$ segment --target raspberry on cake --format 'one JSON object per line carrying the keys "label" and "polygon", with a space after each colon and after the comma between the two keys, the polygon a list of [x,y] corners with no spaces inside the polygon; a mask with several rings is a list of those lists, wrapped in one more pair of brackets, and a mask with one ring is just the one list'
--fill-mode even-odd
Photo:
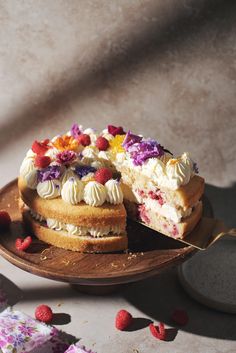
{"label": "raspberry on cake", "polygon": [[35,141],[22,162],[18,184],[23,206],[21,206],[24,220],[39,239],[59,247],[76,251],[93,252],[106,252],[123,250],[127,248],[126,221],[126,212],[130,218],[137,217],[147,224],[163,234],[177,238],[183,238],[193,229],[201,218],[202,210],[202,204],[200,200],[204,189],[204,179],[197,175],[196,165],[187,152],[176,158],[156,141],[151,139],[146,139],[129,131],[125,133],[122,127],[109,126],[98,135],[92,128],[83,130],[81,125],[74,124],[69,132],[64,135],[41,141]]}

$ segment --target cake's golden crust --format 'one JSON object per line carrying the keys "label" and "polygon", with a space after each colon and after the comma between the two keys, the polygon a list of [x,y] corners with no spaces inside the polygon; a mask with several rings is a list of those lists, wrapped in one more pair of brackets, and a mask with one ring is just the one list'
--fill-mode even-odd
{"label": "cake's golden crust", "polygon": [[32,218],[28,211],[23,213],[23,217],[24,223],[28,229],[32,231],[37,238],[46,243],[65,249],[74,251],[85,252],[96,252],[103,253],[121,251],[127,249],[128,245],[128,239],[126,234],[110,236],[99,238],[95,238],[88,236],[77,236],[69,235],[65,232],[61,231],[57,231],[47,228],[36,221]]}
{"label": "cake's golden crust", "polygon": [[183,219],[181,223],[178,224],[179,233],[181,238],[183,238],[193,230],[201,218],[202,216],[203,207],[202,206],[202,202],[200,201],[195,208],[191,214],[191,215]]}
{"label": "cake's golden crust", "polygon": [[205,182],[203,178],[197,175],[195,175],[195,176],[191,178],[188,184],[181,186],[177,190],[173,191],[168,191],[171,197],[175,200],[176,204],[178,204],[184,208],[185,209],[186,209],[195,205],[202,196],[204,191]]}
{"label": "cake's golden crust", "polygon": [[65,202],[60,198],[49,200],[44,199],[39,196],[35,190],[29,189],[23,179],[19,176],[18,181],[18,185],[21,198],[28,207],[45,218],[51,218],[66,223],[73,224],[77,226],[91,227],[113,225],[125,226],[126,222],[126,211],[123,204],[113,205],[109,203],[105,203],[99,207],[93,207],[82,202],[77,205],[71,205]]}

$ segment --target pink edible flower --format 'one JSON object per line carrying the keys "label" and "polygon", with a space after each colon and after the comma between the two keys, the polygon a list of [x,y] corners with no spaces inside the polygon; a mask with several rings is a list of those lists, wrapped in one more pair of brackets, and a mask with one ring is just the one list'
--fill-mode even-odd
{"label": "pink edible flower", "polygon": [[61,164],[68,164],[72,162],[76,159],[76,153],[73,151],[69,150],[65,150],[65,151],[58,153],[56,157],[57,158],[57,162]]}

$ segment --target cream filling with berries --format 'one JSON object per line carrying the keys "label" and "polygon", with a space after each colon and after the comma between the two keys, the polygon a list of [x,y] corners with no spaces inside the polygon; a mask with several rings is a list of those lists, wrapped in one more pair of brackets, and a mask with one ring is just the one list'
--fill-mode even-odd
{"label": "cream filling with berries", "polygon": [[99,227],[84,227],[78,226],[71,224],[67,224],[59,221],[55,219],[48,218],[46,219],[42,216],[31,209],[30,208],[30,213],[33,218],[37,221],[42,223],[46,223],[47,227],[56,231],[63,231],[67,233],[69,237],[70,235],[77,236],[87,236],[98,237],[113,236],[123,234],[125,234],[125,228],[119,225],[120,224],[115,224],[107,226]]}

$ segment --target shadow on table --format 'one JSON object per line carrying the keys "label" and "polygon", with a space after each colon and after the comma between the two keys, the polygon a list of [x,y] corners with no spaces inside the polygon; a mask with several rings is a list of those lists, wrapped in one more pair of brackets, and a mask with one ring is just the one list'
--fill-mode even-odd
{"label": "shadow on table", "polygon": [[[143,312],[145,316],[152,318],[155,323],[162,322],[187,332],[203,336],[227,339],[236,340],[236,330],[235,332],[236,318],[234,314],[227,314],[210,309],[196,302],[189,297],[182,288],[179,282],[176,270],[170,270],[157,276],[144,281],[135,283],[129,286],[123,293],[124,296],[129,303]],[[189,321],[187,325],[183,327],[179,327],[172,322],[171,315],[176,308],[181,308],[186,310],[189,316]]]}
{"label": "shadow on table", "polygon": [[218,218],[224,220],[225,224],[230,227],[236,227],[236,201],[235,203],[236,197],[236,180],[231,186],[222,188],[223,187],[217,187],[206,183],[205,194],[210,201],[213,211],[215,218]]}
{"label": "shadow on table", "polygon": [[[236,333],[235,329],[236,321],[236,316],[232,314],[226,314],[206,307],[191,299],[184,291],[179,282],[176,270],[172,269],[163,273],[158,276],[130,285],[123,293],[126,299],[133,305],[155,321],[158,322],[162,321],[167,324],[171,325],[175,327],[174,323],[170,319],[172,312],[177,308],[183,308],[189,313],[189,323],[184,327],[179,328],[185,331],[204,336],[226,339],[236,340]],[[231,227],[235,226],[236,202],[236,182],[230,187],[226,188],[222,188],[207,184],[205,193],[213,208],[215,217],[223,219],[226,224]]]}

